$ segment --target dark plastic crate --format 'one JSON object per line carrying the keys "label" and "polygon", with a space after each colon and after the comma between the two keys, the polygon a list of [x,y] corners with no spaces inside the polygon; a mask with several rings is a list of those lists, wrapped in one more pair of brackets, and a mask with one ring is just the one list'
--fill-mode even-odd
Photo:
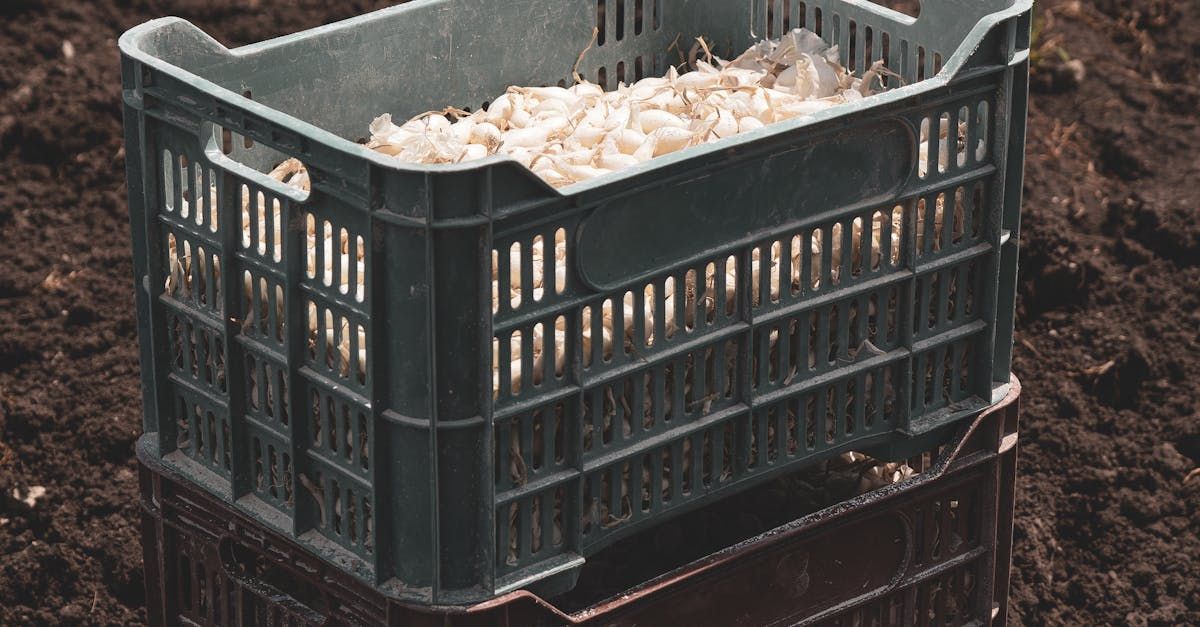
{"label": "dark plastic crate", "polygon": [[[135,28],[121,37],[128,178],[145,402],[146,455],[340,568],[396,597],[422,603],[468,604],[529,586],[568,589],[586,557],[634,532],[846,450],[869,450],[903,458],[1003,396],[1008,383],[1027,93],[1030,0],[930,0],[918,20],[861,0],[647,0],[617,11],[619,0],[525,0],[505,3],[423,0],[260,44],[229,51],[184,21],[164,18]],[[755,38],[803,25],[839,45],[844,63],[861,73],[872,57],[883,57],[908,82],[872,99],[677,153],[613,176],[555,191],[517,163],[496,158],[448,166],[406,166],[355,144],[372,117],[387,110],[399,118],[449,104],[477,106],[511,84],[551,84],[567,78],[599,15],[607,38],[587,54],[581,69],[589,78],[665,70],[670,42],[703,34],[723,48],[739,49]],[[490,311],[491,271],[508,278],[514,245],[528,286],[534,241],[551,242],[561,230],[567,243],[565,286]],[[365,253],[362,296],[306,268],[306,226],[346,234],[350,256]],[[654,345],[585,356],[582,325],[609,302],[619,310],[626,294],[654,301],[654,315],[618,316],[618,337],[655,330]],[[563,324],[562,372],[550,358],[535,386],[531,341],[521,344],[523,389],[514,389],[509,368],[513,335]],[[767,272],[752,286],[752,260],[778,246],[786,259],[799,246],[806,279],[773,302]],[[855,263],[850,244],[857,219],[868,242],[876,214],[884,215],[879,265]],[[313,183],[307,196],[262,174],[287,156],[304,161]],[[919,172],[920,135],[961,126],[966,141],[929,142],[932,168]],[[191,290],[167,291],[171,251],[190,260]],[[309,323],[352,338],[346,360],[309,336]],[[239,229],[244,204],[253,215],[279,207],[278,230]],[[678,319],[696,322],[668,337],[663,311],[670,279]],[[715,276],[685,313],[685,276]],[[733,307],[700,304],[726,292],[725,268],[733,268]],[[900,218],[901,244],[893,257],[889,233],[893,212]],[[498,390],[492,385],[493,350],[501,363]],[[933,229],[938,204],[948,218],[941,233]],[[833,237],[841,232],[841,259],[831,257]]]}
{"label": "dark plastic crate", "polygon": [[148,609],[151,623],[215,625],[349,625],[515,627],[562,625],[652,626],[667,625],[716,625],[756,627],[767,625],[1005,625],[1014,500],[1019,387],[1015,384],[1005,399],[970,422],[934,454],[913,478],[796,520],[581,609],[564,613],[562,604],[522,590],[470,607],[407,606],[316,558],[303,547],[199,489],[159,461],[145,446],[139,446]]}

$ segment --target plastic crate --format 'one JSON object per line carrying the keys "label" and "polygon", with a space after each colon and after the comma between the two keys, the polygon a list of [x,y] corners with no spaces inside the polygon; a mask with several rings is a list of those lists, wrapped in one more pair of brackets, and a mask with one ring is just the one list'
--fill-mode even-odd
{"label": "plastic crate", "polygon": [[[231,51],[182,20],[166,18],[134,28],[121,38],[127,158],[148,451],[169,467],[348,572],[398,597],[426,603],[467,604],[523,587],[567,588],[588,555],[638,530],[803,465],[850,449],[909,453],[1003,395],[1008,382],[1027,90],[1030,0],[930,0],[918,20],[861,0],[766,1],[762,0],[526,0],[504,3],[425,0]],[[803,25],[839,45],[844,63],[857,71],[879,56],[906,80],[875,98],[664,157],[617,175],[557,191],[514,162],[493,158],[470,164],[413,167],[370,152],[354,142],[377,113],[405,116],[449,104],[478,106],[510,84],[551,84],[566,79],[599,18],[603,39],[583,60],[585,75],[609,83],[665,70],[672,41],[705,34],[722,52]],[[528,287],[533,247],[562,233],[567,243],[565,284],[490,311],[493,268],[505,290],[515,251]],[[751,286],[752,260],[776,247],[802,250],[803,275],[820,278],[771,299],[770,273]],[[585,355],[582,329],[626,297],[655,304],[616,318],[617,336],[656,337],[606,357],[599,343]],[[513,335],[531,339],[534,326],[564,329],[565,350],[534,379],[531,340],[520,344],[523,388],[512,386]],[[899,218],[902,246],[881,235],[878,265],[853,262],[850,239],[879,213]],[[711,275],[694,299],[691,326],[664,333],[664,286]],[[307,196],[262,174],[286,156],[303,160],[313,181]],[[337,278],[306,272],[306,254],[358,256],[366,263]],[[307,225],[346,238],[347,252],[305,248]],[[192,290],[167,291],[171,254],[189,259]],[[350,341],[346,359],[309,337],[309,324]],[[923,142],[918,137],[963,125],[965,141]],[[279,206],[273,229],[237,228]],[[365,273],[362,294],[337,288]],[[934,154],[927,173],[917,167],[922,146]],[[935,206],[944,206],[943,232],[933,232]],[[705,304],[729,290],[733,307]],[[842,237],[842,259],[831,258],[833,237]],[[499,390],[492,385],[492,357],[500,363]]]}
{"label": "plastic crate", "polygon": [[569,613],[562,602],[520,591],[471,607],[434,608],[401,604],[312,556],[303,547],[199,489],[165,465],[146,447],[139,447],[148,610],[151,624],[248,625],[349,625],[515,627],[562,625],[838,625],[924,625],[1005,624],[1013,519],[1019,386],[1006,399],[963,428],[909,480],[812,514]]}

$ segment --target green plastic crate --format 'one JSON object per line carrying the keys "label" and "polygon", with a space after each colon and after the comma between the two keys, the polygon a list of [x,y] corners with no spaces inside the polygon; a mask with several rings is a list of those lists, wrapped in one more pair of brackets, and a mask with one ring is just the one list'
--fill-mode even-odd
{"label": "green plastic crate", "polygon": [[[400,600],[465,605],[523,586],[548,591],[570,587],[584,559],[622,536],[805,464],[854,448],[899,457],[945,435],[956,422],[1003,396],[1008,384],[1027,95],[1030,0],[929,0],[917,20],[862,0],[521,0],[424,0],[231,51],[184,21],[167,17],[134,28],[122,37],[127,166],[144,386],[145,424],[164,463],[330,561]],[[495,157],[460,165],[416,166],[400,163],[356,145],[373,116],[389,111],[398,119],[447,105],[478,107],[510,85],[564,82],[597,26],[601,35],[580,66],[586,77],[610,84],[661,72],[678,58],[670,44],[704,35],[724,53],[801,25],[839,45],[844,64],[861,73],[877,57],[904,78],[875,98],[673,154],[617,174],[556,191],[514,162]],[[561,228],[567,240],[566,285],[491,311],[493,250],[503,278],[515,245],[529,287],[533,240],[552,241]],[[508,365],[511,335],[560,323],[566,331],[562,371],[547,359],[539,383],[515,388],[506,365],[493,391],[492,350]],[[338,290],[339,279],[306,272],[306,223],[341,233],[366,256],[363,295]],[[630,292],[655,304],[649,320],[640,306],[615,319],[638,339],[654,328],[654,343],[583,355],[582,324]],[[752,258],[801,246],[801,275],[821,278],[770,298],[769,272],[750,286]],[[689,273],[715,278],[696,298],[693,324],[668,337],[663,328],[666,279],[680,292]],[[856,217],[869,233],[876,212],[901,218],[901,246],[893,254],[886,226],[876,263],[855,263],[849,251]],[[367,364],[348,364],[309,337],[310,309],[317,325],[364,330]],[[930,151],[948,150],[948,167],[917,171],[920,132],[960,128],[966,141],[929,142]],[[262,173],[289,155],[305,162],[313,183],[308,195],[278,184]],[[190,258],[194,290],[167,292],[171,247]],[[280,231],[238,228],[247,199],[252,214],[279,203]],[[725,290],[723,267],[737,278],[732,307],[702,305]],[[935,234],[933,212],[938,203],[960,217]],[[533,382],[531,342],[526,341],[521,381]],[[842,259],[830,257],[834,236],[843,237]],[[808,252],[815,241],[824,251],[817,264]],[[677,321],[688,299],[675,298]]]}

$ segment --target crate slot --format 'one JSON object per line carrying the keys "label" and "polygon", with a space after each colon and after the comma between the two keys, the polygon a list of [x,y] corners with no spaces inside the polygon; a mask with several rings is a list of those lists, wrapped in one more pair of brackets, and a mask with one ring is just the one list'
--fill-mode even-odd
{"label": "crate slot", "polygon": [[196,324],[195,320],[176,312],[171,312],[166,315],[168,343],[171,348],[170,356],[172,364],[177,375],[185,377],[197,385],[209,390],[216,394],[224,394],[227,390],[226,352],[223,336],[206,325]]}
{"label": "crate slot", "polygon": [[266,261],[281,262],[283,252],[283,234],[285,219],[285,201],[266,191],[248,183],[240,186],[240,205],[242,209],[242,245],[244,249],[254,252]]}
{"label": "crate slot", "polygon": [[374,509],[370,494],[358,487],[358,482],[337,476],[333,471],[327,472],[315,470],[312,479],[301,474],[301,482],[304,488],[303,492],[318,514],[316,529],[320,534],[361,556],[368,556],[374,552]]}
{"label": "crate slot", "polygon": [[564,544],[566,536],[564,510],[567,498],[567,490],[560,486],[510,502],[503,510],[508,514],[497,519],[498,553],[498,567],[501,572],[511,572],[525,565],[539,561],[557,552]]}
{"label": "crate slot", "polygon": [[913,405],[912,411],[916,414],[922,414],[953,406],[977,396],[975,389],[976,383],[973,364],[976,339],[972,334],[964,338],[937,345],[914,356],[912,397]]}
{"label": "crate slot", "polygon": [[253,474],[253,489],[260,497],[290,511],[294,506],[293,466],[290,451],[273,439],[267,439],[263,436],[255,435],[251,437],[251,455]]}
{"label": "crate slot", "polygon": [[176,434],[175,447],[189,457],[222,476],[228,478],[232,470],[232,458],[230,425],[226,414],[221,408],[207,406],[202,400],[182,391],[178,391],[175,396],[174,412],[176,425]]}
{"label": "crate slot", "polygon": [[244,334],[253,335],[269,344],[282,347],[286,336],[286,304],[283,286],[273,277],[259,276],[246,269],[243,273],[243,303],[241,327]]}
{"label": "crate slot", "polygon": [[976,114],[974,127],[977,134],[975,161],[980,163],[984,162],[988,155],[988,151],[990,140],[988,131],[991,123],[991,118],[989,114],[990,106],[988,100],[981,100],[978,104],[976,110]]}
{"label": "crate slot", "polygon": [[160,174],[163,179],[163,206],[168,214],[174,214],[190,226],[215,233],[218,229],[219,201],[217,187],[217,178],[212,169],[198,162],[183,151],[174,154],[170,149],[163,149],[163,168]]}
{"label": "crate slot", "polygon": [[983,273],[983,268],[988,261],[987,257],[973,257],[917,276],[917,315],[913,318],[916,337],[923,339],[936,335],[949,329],[959,328],[977,319],[978,315],[979,280]]}
{"label": "crate slot", "polygon": [[[567,289],[568,267],[567,263],[568,247],[565,228],[560,227],[551,231],[536,234],[528,242],[514,241],[492,249],[492,314],[521,311],[525,307],[548,300],[549,295],[562,295]],[[552,251],[546,249],[547,240],[554,242]]]}
{"label": "crate slot", "polygon": [[247,393],[245,408],[249,414],[266,423],[277,423],[285,427],[289,424],[288,398],[286,369],[278,366],[271,361],[248,351],[245,356],[246,361],[245,374],[247,379],[245,388]]}
{"label": "crate slot", "polygon": [[167,228],[164,249],[166,253],[164,264],[167,278],[162,290],[166,296],[183,302],[187,302],[207,310],[218,313],[222,311],[224,294],[220,279],[222,266],[220,254],[212,249],[210,244],[204,243],[197,237]]}
{"label": "crate slot", "polygon": [[530,482],[555,473],[565,468],[568,451],[569,409],[574,404],[572,400],[562,399],[548,406],[539,407],[510,418],[504,419],[496,424],[494,440],[495,444],[494,458],[496,462],[495,474],[497,491],[501,492],[523,486]]}
{"label": "crate slot", "polygon": [[326,459],[336,462],[346,472],[364,477],[369,473],[373,430],[368,419],[370,413],[355,403],[347,402],[333,392],[311,386],[309,390],[309,422],[307,430],[311,438],[312,450],[322,453]]}
{"label": "crate slot", "polygon": [[984,181],[974,181],[923,196],[916,200],[916,231],[917,239],[916,254],[918,259],[940,253],[961,250],[981,243],[984,226],[983,219],[989,210]]}
{"label": "crate slot", "polygon": [[597,41],[597,45],[600,46],[606,45],[608,29],[606,16],[607,12],[607,0],[596,0],[596,25],[595,23]]}
{"label": "crate slot", "polygon": [[309,342],[307,363],[318,371],[335,378],[340,378],[358,389],[366,385],[368,363],[367,344],[368,339],[364,325],[357,322],[356,317],[343,314],[333,307],[319,305],[315,300],[307,300],[305,309],[308,329],[312,338]]}
{"label": "crate slot", "polygon": [[353,285],[353,301],[364,302],[367,282],[366,253],[363,237],[328,219],[319,219],[313,212],[304,212],[306,231],[306,279],[306,286],[323,291],[333,298],[349,295]]}

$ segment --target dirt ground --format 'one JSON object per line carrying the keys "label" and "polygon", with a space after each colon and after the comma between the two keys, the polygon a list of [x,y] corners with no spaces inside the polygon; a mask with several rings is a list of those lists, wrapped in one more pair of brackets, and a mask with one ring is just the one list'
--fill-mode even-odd
{"label": "dirt ground", "polygon": [[[1012,589],[1014,624],[1200,624],[1200,476],[1185,480],[1200,458],[1200,202],[1199,117],[1200,5],[1194,0],[1048,0],[1040,3],[1028,148],[1016,369],[1025,386],[1020,490]],[[10,0],[0,3],[0,373],[0,624],[140,623],[143,599],[132,446],[141,426],[140,398],[124,177],[116,39],[125,28],[167,13],[186,17],[228,45],[247,43],[363,12],[388,2],[314,2],[100,0],[95,2]],[[46,494],[33,500],[32,486],[44,486]]]}

